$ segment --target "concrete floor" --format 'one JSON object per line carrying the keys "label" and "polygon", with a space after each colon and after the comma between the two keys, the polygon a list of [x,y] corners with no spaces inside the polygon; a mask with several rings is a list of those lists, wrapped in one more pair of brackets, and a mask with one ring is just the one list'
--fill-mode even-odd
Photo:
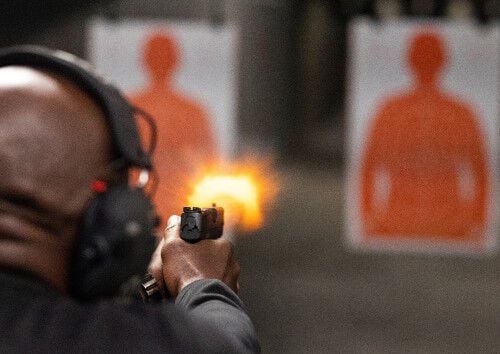
{"label": "concrete floor", "polygon": [[388,352],[433,353],[489,353],[500,352],[500,257],[476,258],[416,255],[362,254],[348,251],[343,244],[343,181],[341,173],[325,169],[311,169],[299,166],[290,166],[282,169],[282,189],[267,226],[254,234],[241,236],[237,248],[242,267],[241,294],[257,327],[264,353],[384,353]]}

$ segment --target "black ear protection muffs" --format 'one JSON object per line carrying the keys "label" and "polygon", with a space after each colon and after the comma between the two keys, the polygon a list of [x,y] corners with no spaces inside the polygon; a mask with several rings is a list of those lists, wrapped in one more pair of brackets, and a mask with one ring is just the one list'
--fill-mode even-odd
{"label": "black ear protection muffs", "polygon": [[34,46],[19,46],[0,50],[0,67],[13,65],[34,67],[58,74],[74,83],[90,96],[101,108],[106,118],[113,143],[114,155],[121,171],[127,172],[131,167],[141,169],[141,182],[137,187],[130,186],[127,178],[121,182],[109,186],[93,199],[84,214],[77,245],[75,249],[70,272],[70,290],[72,295],[83,300],[88,300],[115,295],[121,284],[134,275],[143,275],[155,247],[154,229],[157,223],[157,219],[153,205],[143,189],[147,182],[148,174],[152,167],[150,152],[146,152],[142,147],[135,121],[135,114],[139,112],[128,103],[118,90],[94,73],[87,63],[67,53]]}

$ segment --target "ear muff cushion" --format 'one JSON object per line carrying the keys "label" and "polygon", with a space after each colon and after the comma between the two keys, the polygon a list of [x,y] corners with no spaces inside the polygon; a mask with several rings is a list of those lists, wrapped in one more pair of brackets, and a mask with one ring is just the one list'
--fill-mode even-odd
{"label": "ear muff cushion", "polygon": [[127,186],[115,186],[91,202],[83,218],[80,241],[74,255],[70,278],[70,285],[72,294],[81,299],[88,299],[111,296],[117,292],[121,284],[131,276],[144,274],[155,247],[155,240],[153,233],[156,221],[156,217],[152,203],[140,189],[131,189]]}

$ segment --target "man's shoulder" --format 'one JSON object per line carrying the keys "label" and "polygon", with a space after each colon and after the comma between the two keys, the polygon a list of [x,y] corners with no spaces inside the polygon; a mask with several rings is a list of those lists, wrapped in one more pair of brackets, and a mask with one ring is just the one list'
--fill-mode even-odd
{"label": "man's shoulder", "polygon": [[[160,350],[173,350],[177,347],[190,348],[191,344],[182,324],[186,322],[183,313],[170,304],[152,306],[138,302],[124,304],[105,301],[94,303],[82,303],[45,288],[43,284],[31,285],[26,292],[10,283],[0,291],[0,325],[3,335],[0,341],[0,352],[9,352],[9,348],[15,348],[17,352],[29,352],[33,350],[40,352],[60,351],[87,352],[128,352],[132,351],[153,352]],[[10,278],[10,282],[27,284],[25,279]]]}

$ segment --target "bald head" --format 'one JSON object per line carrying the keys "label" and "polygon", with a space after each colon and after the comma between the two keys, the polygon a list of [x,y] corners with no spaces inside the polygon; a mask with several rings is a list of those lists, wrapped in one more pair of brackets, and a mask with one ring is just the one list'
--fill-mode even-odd
{"label": "bald head", "polygon": [[23,67],[6,67],[0,69],[0,168],[2,175],[0,182],[0,193],[10,191],[34,197],[44,206],[70,216],[80,213],[84,201],[78,193],[103,171],[110,161],[110,142],[104,117],[99,107],[83,92],[71,83],[54,75]]}
{"label": "bald head", "polygon": [[[105,119],[99,107],[80,89],[68,81],[58,76],[30,68],[10,66],[0,69],[0,242],[16,239],[18,246],[24,244],[25,249],[7,252],[8,246],[0,247],[0,263],[11,263],[10,257],[26,256],[26,247],[38,252],[42,248],[46,259],[51,251],[69,253],[74,241],[70,234],[75,232],[79,218],[92,195],[89,185],[95,178],[106,178],[107,168],[111,160],[111,143]],[[50,265],[37,264],[40,269]],[[68,234],[63,238],[60,233]]]}

